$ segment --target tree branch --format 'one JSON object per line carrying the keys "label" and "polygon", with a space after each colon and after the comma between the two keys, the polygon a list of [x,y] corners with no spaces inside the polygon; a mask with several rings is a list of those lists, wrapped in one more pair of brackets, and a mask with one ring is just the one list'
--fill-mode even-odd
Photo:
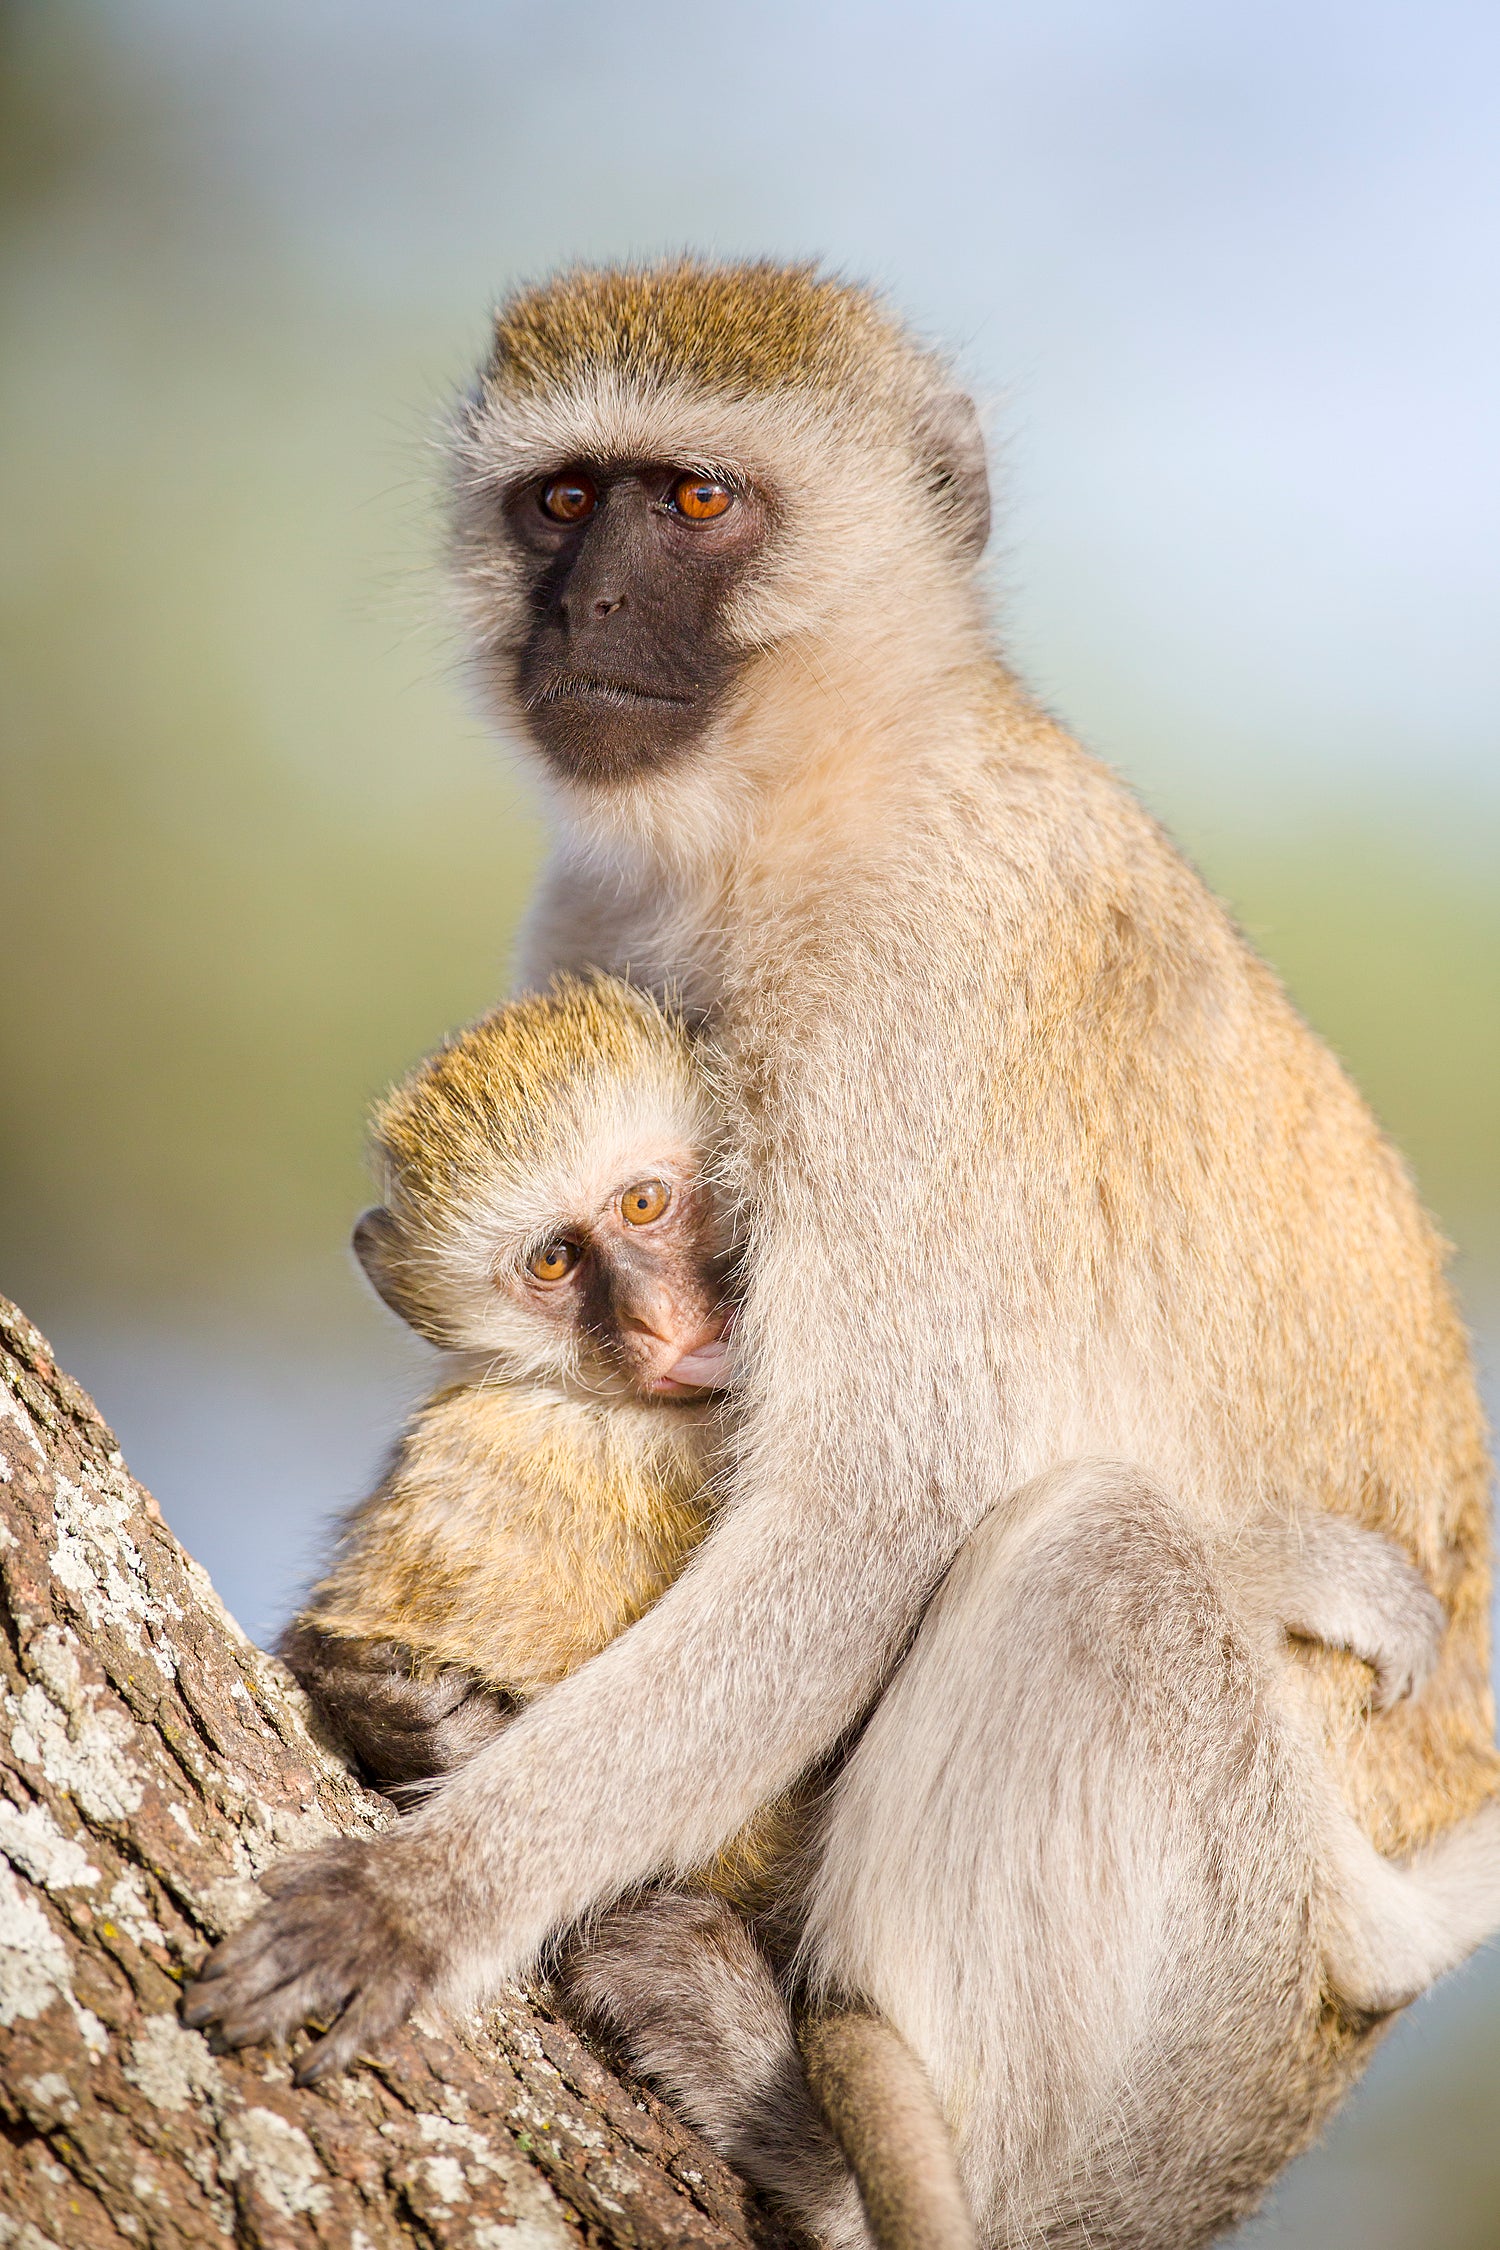
{"label": "tree branch", "polygon": [[309,1704],[281,1666],[249,1643],[126,1468],[108,1427],[24,1317],[0,1297],[0,2178],[0,2250],[236,2244],[382,2250],[416,2242],[460,2250],[566,2250],[581,2243],[641,2250],[741,2250],[781,2239],[730,2171],[669,2110],[611,2074],[535,1996],[519,1992],[457,2027],[419,2017],[381,2057],[324,2086],[294,2089],[286,2056],[261,2050],[219,2058],[177,2019],[179,1984],[211,1943],[255,1907],[255,1877],[279,1855],[333,1834],[372,1833],[392,1816],[311,1728]]}

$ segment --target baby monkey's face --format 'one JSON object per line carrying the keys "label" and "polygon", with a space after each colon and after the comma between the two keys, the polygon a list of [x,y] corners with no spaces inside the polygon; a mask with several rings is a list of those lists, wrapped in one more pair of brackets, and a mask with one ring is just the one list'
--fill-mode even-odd
{"label": "baby monkey's face", "polygon": [[685,1152],[643,1152],[638,1165],[571,1219],[525,1247],[519,1259],[503,1256],[497,1263],[495,1280],[517,1311],[571,1343],[580,1361],[613,1376],[641,1395],[658,1399],[682,1398],[724,1387],[729,1378],[729,1308],[724,1299],[724,1257],[711,1198]]}
{"label": "baby monkey's face", "polygon": [[711,1182],[722,1130],[703,1057],[674,1018],[622,983],[598,977],[572,980],[500,1007],[449,1041],[386,1098],[375,1119],[374,1148],[388,1199],[358,1221],[353,1246],[372,1284],[392,1309],[435,1344],[472,1362],[467,1379],[557,1384],[615,1398],[690,1399],[724,1388],[729,1379],[727,1279],[730,1246]]}
{"label": "baby monkey's face", "polygon": [[635,1134],[587,1165],[577,1158],[524,1175],[498,1163],[491,1176],[470,1179],[467,1195],[445,1199],[435,1226],[384,1207],[365,1212],[355,1230],[354,1247],[375,1289],[394,1310],[438,1346],[481,1359],[489,1372],[520,1380],[561,1381],[594,1391],[669,1400],[703,1396],[728,1384],[730,1308],[726,1300],[727,1247],[714,1202],[692,1149]]}

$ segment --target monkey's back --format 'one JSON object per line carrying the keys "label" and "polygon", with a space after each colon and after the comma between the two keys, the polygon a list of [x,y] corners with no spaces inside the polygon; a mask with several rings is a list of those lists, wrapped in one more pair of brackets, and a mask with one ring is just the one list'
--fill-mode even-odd
{"label": "monkey's back", "polygon": [[[931,1277],[946,1349],[934,1488],[1000,1495],[1064,1461],[1093,1457],[1139,1463],[1212,1526],[1327,1509],[1396,1540],[1449,1609],[1440,1665],[1419,1696],[1372,1714],[1366,1666],[1311,1643],[1292,1652],[1312,1677],[1334,1767],[1352,1809],[1382,1851],[1402,1855],[1470,1814],[1499,1784],[1488,1661],[1488,1458],[1471,1357],[1444,1269],[1446,1254],[1403,1165],[1344,1072],[1196,874],[1131,795],[997,673],[981,707],[936,748],[914,732],[821,806],[804,800],[740,871],[710,933],[726,986],[717,1023],[748,1113],[743,1188],[804,1220],[816,1197],[844,1200],[826,1239],[878,1229],[862,1307],[824,1262],[819,1313],[857,1359],[891,1349],[891,1325],[868,1280],[881,1266]],[[1265,2103],[1264,2144],[1245,2170],[1243,2209],[1324,2120],[1372,2048],[1372,2026],[1347,2020],[1324,1995],[1310,1937],[1304,2003],[1291,2036],[1266,2034],[1270,2094],[1240,2086],[1247,2104]],[[826,1085],[843,1073],[857,1083],[860,1170],[834,1176]],[[789,1424],[816,1426],[790,1351],[761,1380]],[[765,1258],[766,1287],[796,1295],[807,1259]],[[898,1346],[924,1376],[923,1327],[912,1324]]]}
{"label": "monkey's back", "polygon": [[1063,1113],[1087,1119],[1073,1175],[1045,1221],[1068,1291],[1110,1349],[1147,1370],[1171,1409],[1140,1413],[1146,1447],[1158,1436],[1161,1467],[1224,1516],[1317,1507],[1346,1515],[1402,1544],[1450,1610],[1441,1668],[1419,1697],[1371,1718],[1366,1669],[1337,1652],[1306,1646],[1296,1655],[1319,1675],[1331,1747],[1355,1808],[1383,1851],[1403,1853],[1471,1810],[1500,1780],[1489,1672],[1489,1460],[1469,1346],[1445,1272],[1447,1249],[1422,1208],[1407,1169],[1342,1068],[1192,869],[1116,780],[1046,728],[1031,772],[1024,754],[1000,782],[1089,840],[1086,880],[1065,890],[1072,942],[1046,958],[1051,982],[1029,996],[1049,1024],[1045,1050],[1028,1080],[1025,1049],[1009,1054],[1002,1097],[1007,1150],[1030,1133],[1033,1177],[1056,1183]]}
{"label": "monkey's back", "polygon": [[[1328,1733],[1356,1810],[1381,1849],[1402,1853],[1469,1812],[1498,1782],[1488,1648],[1489,1460],[1469,1349],[1444,1270],[1446,1253],[1403,1164],[1345,1073],[1184,857],[1116,776],[1080,750],[997,665],[983,662],[938,737],[915,715],[900,736],[824,758],[803,745],[805,784],[776,806],[705,923],[705,967],[681,970],[685,983],[723,987],[716,1023],[751,1119],[742,1161],[746,1194],[796,1209],[841,1204],[821,1233],[863,1233],[877,1208],[895,1303],[904,1272],[948,1273],[954,1241],[985,1284],[947,1292],[932,1331],[949,1333],[951,1416],[966,1429],[968,1486],[990,1494],[1088,1454],[1140,1462],[1212,1522],[1323,1508],[1400,1543],[1450,1610],[1441,1668],[1418,1699],[1371,1719],[1363,1667],[1329,1652],[1299,1652],[1325,1682]],[[891,1347],[885,1306],[836,1296],[840,1274],[820,1271],[811,1312],[871,1360]],[[826,1079],[858,1079],[864,1170],[829,1177]],[[812,1418],[791,1354],[764,1377],[789,1419]],[[778,1294],[803,1287],[795,1260],[765,1270]],[[649,934],[627,921],[632,958],[651,959]],[[926,1161],[940,1120],[942,1166]]]}

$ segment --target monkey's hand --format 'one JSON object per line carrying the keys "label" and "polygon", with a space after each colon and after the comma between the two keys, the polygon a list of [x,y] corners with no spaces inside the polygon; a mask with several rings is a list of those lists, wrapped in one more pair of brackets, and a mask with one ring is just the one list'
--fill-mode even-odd
{"label": "monkey's hand", "polygon": [[301,2058],[294,2077],[301,2086],[348,2067],[360,2053],[371,2050],[437,1989],[441,1964],[437,1950],[418,1936],[408,1904],[416,1894],[405,1877],[404,1834],[399,1832],[370,1842],[342,1839],[282,1862],[261,1879],[272,1901],[259,1915],[214,1949],[184,1996],[183,2022],[208,2031],[216,2052],[286,2038],[306,2021],[332,2026]]}
{"label": "monkey's hand", "polygon": [[1327,1515],[1305,1520],[1299,1530],[1297,1564],[1289,1575],[1286,1624],[1292,1630],[1348,1649],[1373,1669],[1373,1707],[1380,1712],[1419,1692],[1436,1665],[1447,1620],[1446,1611],[1401,1549],[1380,1535]]}
{"label": "monkey's hand", "polygon": [[1438,1661],[1448,1613],[1404,1552],[1390,1540],[1353,1522],[1319,1511],[1308,1511],[1289,1525],[1261,1525],[1239,1542],[1230,1565],[1245,1591],[1291,1635],[1350,1650],[1374,1672],[1372,1704],[1381,1711],[1420,1691]]}
{"label": "monkey's hand", "polygon": [[388,1791],[454,1771],[504,1728],[517,1708],[516,1701],[457,1667],[422,1676],[413,1651],[396,1641],[349,1638],[325,1631],[311,1614],[295,1620],[283,1638],[279,1653],[322,1714],[337,1740],[352,1754],[375,1785]]}

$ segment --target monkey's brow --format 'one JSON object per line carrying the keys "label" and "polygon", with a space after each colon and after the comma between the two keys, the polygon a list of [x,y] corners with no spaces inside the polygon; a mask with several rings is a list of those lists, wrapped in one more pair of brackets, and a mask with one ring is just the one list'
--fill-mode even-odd
{"label": "monkey's brow", "polygon": [[594,480],[604,485],[631,475],[694,476],[722,483],[739,495],[760,490],[760,481],[745,464],[687,446],[678,451],[667,448],[652,456],[593,453],[586,451],[541,453],[532,449],[501,462],[479,463],[458,480],[462,488],[480,496],[494,494],[508,500],[524,495],[532,486],[571,470],[587,472]]}
{"label": "monkey's brow", "polygon": [[558,1242],[567,1242],[581,1250],[589,1246],[590,1231],[587,1225],[559,1217],[549,1224],[527,1235],[517,1248],[516,1255],[522,1263],[528,1258]]}

